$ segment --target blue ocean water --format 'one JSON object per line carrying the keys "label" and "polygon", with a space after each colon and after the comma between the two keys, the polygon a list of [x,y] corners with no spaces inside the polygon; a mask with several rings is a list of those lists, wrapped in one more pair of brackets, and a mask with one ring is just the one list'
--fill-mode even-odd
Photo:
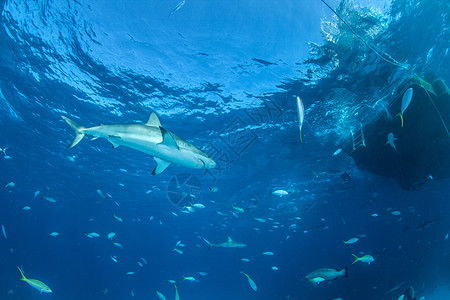
{"label": "blue ocean water", "polygon": [[[351,30],[321,0],[215,2],[199,0],[175,1],[20,1],[1,1],[0,56],[0,157],[0,223],[5,231],[0,236],[0,299],[158,299],[157,291],[174,300],[175,282],[181,299],[398,299],[408,286],[414,286],[417,299],[450,299],[448,179],[429,181],[418,191],[405,191],[395,180],[358,169],[350,156],[340,150],[353,129],[372,122],[380,112],[366,109],[380,103],[388,106],[393,96],[412,74],[450,81],[449,30],[450,7],[447,0],[404,1],[331,1],[327,3],[351,26]],[[158,115],[163,127],[212,156],[218,164],[215,169],[197,170],[171,164],[162,174],[151,176],[156,163],[151,156],[125,147],[112,148],[107,139],[84,139],[72,149],[67,149],[74,135],[60,115],[66,116],[87,127],[119,123],[146,123],[152,111]],[[348,277],[312,285],[304,276],[319,268],[348,268]],[[43,295],[19,279],[18,266],[22,266],[26,276],[46,283],[54,292]],[[214,243],[226,242],[229,237],[248,246],[241,248],[209,248],[204,239]],[[305,112],[300,143],[296,102],[297,95],[303,100]],[[373,263],[355,262],[352,254],[373,256]],[[244,272],[258,285],[253,291]],[[354,245],[342,242],[353,237],[360,238]],[[350,175],[351,182],[342,180],[344,172]],[[277,190],[287,191],[287,195],[272,194]],[[194,277],[196,281],[183,280],[183,276]]]}

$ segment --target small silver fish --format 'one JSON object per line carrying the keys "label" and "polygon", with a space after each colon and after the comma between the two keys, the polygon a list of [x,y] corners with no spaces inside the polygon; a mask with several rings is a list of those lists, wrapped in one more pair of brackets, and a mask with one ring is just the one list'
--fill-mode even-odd
{"label": "small silver fish", "polygon": [[174,9],[173,8],[169,15],[168,17],[169,17],[174,13],[180,9],[181,9],[181,8],[185,3],[187,1],[183,0],[182,1],[178,3]]}
{"label": "small silver fish", "polygon": [[387,137],[387,140],[386,145],[388,144],[395,150],[397,150],[395,145],[394,142],[394,141],[398,139],[396,138],[395,138],[393,133],[389,133]]}

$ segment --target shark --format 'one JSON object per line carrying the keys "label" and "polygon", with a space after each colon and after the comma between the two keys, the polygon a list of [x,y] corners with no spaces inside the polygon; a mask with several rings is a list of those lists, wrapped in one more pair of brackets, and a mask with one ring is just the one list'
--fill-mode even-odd
{"label": "shark", "polygon": [[216,162],[206,153],[200,150],[192,144],[163,128],[159,119],[156,113],[152,112],[146,124],[121,124],[101,125],[88,128],[79,124],[65,116],[61,116],[66,123],[70,126],[75,136],[68,148],[74,147],[87,135],[93,137],[92,140],[103,138],[107,140],[112,144],[113,148],[124,146],[153,156],[157,163],[151,175],[157,175],[161,173],[172,163],[194,169],[211,169],[216,167]]}
{"label": "shark", "polygon": [[230,238],[229,236],[228,239],[226,242],[218,243],[217,244],[211,243],[204,238],[203,239],[208,245],[209,246],[208,250],[209,250],[213,247],[220,248],[242,248],[247,246],[246,244],[232,240],[231,236]]}

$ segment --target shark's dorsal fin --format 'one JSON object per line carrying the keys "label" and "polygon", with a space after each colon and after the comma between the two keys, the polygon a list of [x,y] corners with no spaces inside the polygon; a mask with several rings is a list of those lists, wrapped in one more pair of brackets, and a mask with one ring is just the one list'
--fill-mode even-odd
{"label": "shark's dorsal fin", "polygon": [[233,241],[231,237],[229,235],[228,237],[228,242],[232,242]]}
{"label": "shark's dorsal fin", "polygon": [[162,144],[164,144],[169,147],[177,149],[179,149],[179,148],[171,133],[164,129],[165,128],[160,127],[163,138]]}
{"label": "shark's dorsal fin", "polygon": [[170,164],[171,163],[167,161],[159,158],[158,157],[154,157],[155,160],[157,164],[155,168],[152,173],[152,175],[157,175],[164,171]]}
{"label": "shark's dorsal fin", "polygon": [[157,113],[152,112],[149,118],[147,123],[145,124],[146,126],[161,127],[161,124],[157,115],[155,114]]}

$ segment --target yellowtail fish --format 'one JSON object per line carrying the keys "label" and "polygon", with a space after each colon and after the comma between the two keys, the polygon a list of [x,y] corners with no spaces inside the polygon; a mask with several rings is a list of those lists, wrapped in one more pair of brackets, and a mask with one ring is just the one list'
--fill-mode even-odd
{"label": "yellowtail fish", "polygon": [[397,114],[401,119],[401,127],[403,127],[403,114],[410,104],[412,99],[413,94],[413,90],[412,88],[408,88],[403,96],[401,104],[401,112]]}
{"label": "yellowtail fish", "polygon": [[17,267],[22,277],[19,280],[27,282],[29,285],[36,289],[41,293],[52,293],[52,291],[47,285],[40,281],[35,279],[28,279],[24,276],[23,272],[20,267]]}
{"label": "yellowtail fish", "polygon": [[187,276],[183,276],[183,281],[186,280],[192,282],[199,282],[198,280],[191,276],[185,277]]}
{"label": "yellowtail fish", "polygon": [[183,0],[177,4],[175,8],[171,11],[168,17],[169,17],[174,13],[180,9],[181,9],[181,7],[185,4],[185,0]]}
{"label": "yellowtail fish", "polygon": [[113,246],[114,245],[122,249],[123,249],[123,245],[122,244],[117,242],[113,242]]}
{"label": "yellowtail fish", "polygon": [[326,280],[325,279],[321,277],[315,277],[307,281],[312,283],[314,284],[318,284],[317,285],[322,282]]}
{"label": "yellowtail fish", "polygon": [[218,187],[209,187],[210,192],[217,192],[219,190]]}
{"label": "yellowtail fish", "polygon": [[117,221],[122,222],[123,222],[122,218],[119,217],[114,214],[114,217]]}
{"label": "yellowtail fish", "polygon": [[180,297],[178,292],[177,285],[174,285],[175,289],[175,300],[180,300]]}
{"label": "yellowtail fish", "polygon": [[157,291],[156,292],[160,300],[166,300],[166,298],[161,292]]}
{"label": "yellowtail fish", "polygon": [[89,238],[97,238],[101,236],[97,233],[93,232],[91,233],[85,233],[85,236]]}
{"label": "yellowtail fish", "polygon": [[352,244],[356,243],[359,239],[355,237],[353,237],[346,241],[343,241],[345,245],[346,244]]}
{"label": "yellowtail fish", "polygon": [[304,107],[303,103],[299,97],[297,97],[297,102],[298,116],[299,122],[300,138],[301,143],[302,141],[302,134],[301,136],[304,114]]}
{"label": "yellowtail fish", "polygon": [[4,226],[2,224],[1,226],[3,235],[6,240],[7,238],[6,231]]}
{"label": "yellowtail fish", "polygon": [[240,207],[234,206],[233,204],[232,209],[240,213],[244,213],[244,209]]}
{"label": "yellowtail fish", "polygon": [[11,188],[11,189],[15,187],[15,183],[14,182],[10,182],[6,184],[5,187],[6,188]]}
{"label": "yellowtail fish", "polygon": [[57,201],[52,197],[48,196],[42,196],[41,199],[43,199],[49,202],[54,203]]}
{"label": "yellowtail fish", "polygon": [[364,262],[369,264],[374,261],[374,258],[370,255],[365,255],[361,257],[359,257],[354,254],[351,254],[355,257],[355,261],[351,264],[354,264],[359,261]]}
{"label": "yellowtail fish", "polygon": [[250,287],[255,291],[257,291],[257,286],[255,282],[250,278],[248,274],[244,273],[243,274],[247,277]]}
{"label": "yellowtail fish", "polygon": [[173,251],[177,252],[177,253],[182,255],[183,253],[183,251],[175,248],[171,251]]}
{"label": "yellowtail fish", "polygon": [[200,203],[196,203],[192,204],[193,207],[202,209],[205,208],[205,205],[204,205]]}
{"label": "yellowtail fish", "polygon": [[110,194],[105,193],[99,189],[97,189],[97,191],[98,195],[104,199],[105,200],[112,197]]}

